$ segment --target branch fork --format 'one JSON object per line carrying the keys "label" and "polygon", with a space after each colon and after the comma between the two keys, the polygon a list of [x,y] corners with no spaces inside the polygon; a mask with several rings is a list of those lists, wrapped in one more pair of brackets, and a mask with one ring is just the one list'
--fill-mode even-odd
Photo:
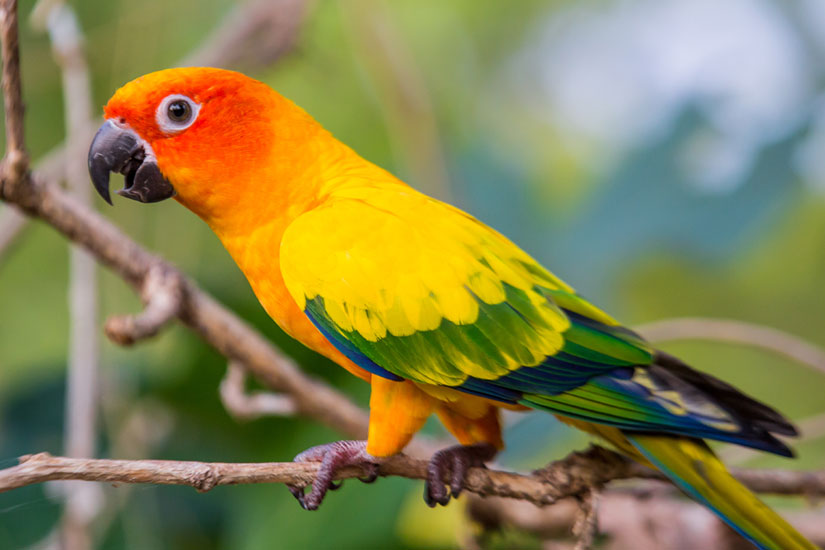
{"label": "branch fork", "polygon": [[122,315],[110,317],[105,323],[104,330],[107,336],[114,342],[123,346],[130,346],[141,340],[147,339],[156,335],[170,322],[180,314],[184,301],[184,286],[182,277],[178,271],[160,262],[155,262],[149,268],[140,287],[140,294],[145,306],[143,311],[134,315]]}
{"label": "branch fork", "polygon": [[227,372],[220,384],[219,391],[222,403],[228,412],[235,418],[239,420],[252,420],[265,416],[294,416],[298,411],[298,407],[294,399],[288,395],[262,391],[246,392],[245,388],[248,369],[236,361],[230,361],[227,366]]}

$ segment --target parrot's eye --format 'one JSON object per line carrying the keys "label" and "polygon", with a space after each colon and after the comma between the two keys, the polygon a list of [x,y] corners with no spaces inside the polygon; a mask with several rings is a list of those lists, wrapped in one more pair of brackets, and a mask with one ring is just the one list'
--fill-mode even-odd
{"label": "parrot's eye", "polygon": [[172,121],[180,123],[185,122],[191,117],[192,111],[190,106],[186,101],[178,100],[179,101],[172,102],[167,109],[168,116]]}
{"label": "parrot's eye", "polygon": [[156,120],[162,131],[168,134],[174,134],[183,131],[193,123],[197,117],[200,106],[187,96],[177,94],[166,96],[159,106],[156,113]]}

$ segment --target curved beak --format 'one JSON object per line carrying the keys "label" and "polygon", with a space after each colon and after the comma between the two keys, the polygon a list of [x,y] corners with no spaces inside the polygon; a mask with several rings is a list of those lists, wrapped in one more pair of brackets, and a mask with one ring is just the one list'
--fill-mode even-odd
{"label": "curved beak", "polygon": [[116,192],[122,196],[145,203],[157,202],[175,196],[175,189],[163,176],[158,168],[154,153],[148,144],[127,126],[119,125],[109,119],[100,127],[91,144],[88,157],[88,168],[94,186],[103,199],[112,204],[109,189],[109,172],[118,172],[125,175],[125,187]]}

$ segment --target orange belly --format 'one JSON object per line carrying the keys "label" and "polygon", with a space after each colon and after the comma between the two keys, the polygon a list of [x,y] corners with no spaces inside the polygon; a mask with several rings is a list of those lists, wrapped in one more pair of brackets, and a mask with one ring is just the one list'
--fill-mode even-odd
{"label": "orange belly", "polygon": [[221,240],[246,277],[259,301],[269,315],[284,332],[311,349],[335,362],[353,374],[369,382],[371,374],[350,360],[329,342],[297,305],[286,288],[280,269],[278,253],[280,239],[283,232],[275,223],[238,238],[222,236]]}

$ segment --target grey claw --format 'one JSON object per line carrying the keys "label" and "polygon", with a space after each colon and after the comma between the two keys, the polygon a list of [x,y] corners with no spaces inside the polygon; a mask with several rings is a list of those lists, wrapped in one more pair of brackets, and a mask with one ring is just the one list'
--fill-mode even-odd
{"label": "grey claw", "polygon": [[312,483],[312,488],[307,495],[304,487],[288,486],[290,491],[305,510],[316,510],[320,505],[327,491],[339,489],[342,485],[343,481],[334,481],[335,473],[341,468],[352,465],[365,466],[369,475],[361,481],[372,482],[377,478],[378,468],[377,459],[366,453],[366,441],[341,441],[314,447],[306,450],[295,457],[295,462],[315,462],[321,464]]}
{"label": "grey claw", "polygon": [[[448,504],[451,498],[456,498],[461,494],[466,475],[471,467],[483,467],[485,462],[492,459],[498,450],[492,445],[484,443],[465,446],[456,446],[441,450],[434,455],[428,465],[425,487],[424,499],[428,506],[444,505]],[[443,481],[445,474],[449,474],[449,485],[445,485]]]}

